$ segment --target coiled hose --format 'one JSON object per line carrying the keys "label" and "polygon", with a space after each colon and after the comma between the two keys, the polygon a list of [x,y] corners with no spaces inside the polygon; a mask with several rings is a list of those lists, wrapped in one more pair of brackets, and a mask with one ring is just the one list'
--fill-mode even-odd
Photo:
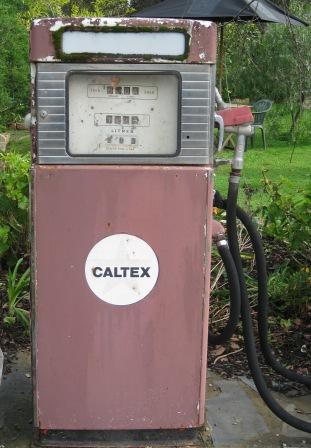
{"label": "coiled hose", "polygon": [[209,330],[208,336],[208,340],[210,345],[220,345],[224,343],[231,338],[235,331],[239,321],[240,315],[240,309],[241,305],[240,292],[239,279],[235,264],[228,245],[225,240],[220,240],[222,241],[216,242],[217,246],[218,252],[223,262],[227,276],[229,286],[230,296],[230,317],[228,320],[226,326],[222,330],[220,334],[214,334]]}
{"label": "coiled hose", "polygon": [[251,315],[251,308],[249,303],[247,290],[243,272],[243,267],[239,249],[237,230],[237,201],[239,185],[237,179],[240,174],[232,173],[230,177],[227,204],[227,230],[229,247],[234,260],[239,277],[241,300],[241,313],[245,346],[246,353],[250,370],[255,384],[259,393],[266,404],[274,414],[286,423],[295,428],[306,432],[311,433],[311,423],[302,420],[292,415],[282,408],[272,395],[267,386],[258,361],[254,334]]}
{"label": "coiled hose", "polygon": [[[251,218],[241,207],[237,206],[236,209],[236,215],[243,225],[249,235],[255,257],[257,274],[258,294],[258,313],[257,318],[258,328],[258,332],[261,350],[268,365],[270,365],[276,372],[292,381],[300,383],[305,385],[311,388],[311,378],[297,373],[282,366],[274,356],[269,344],[268,335],[268,315],[269,299],[267,286],[268,282],[267,275],[266,259],[262,242],[261,237],[254,223]],[[220,197],[219,192],[215,197],[215,206],[220,208],[226,210],[228,202]]]}

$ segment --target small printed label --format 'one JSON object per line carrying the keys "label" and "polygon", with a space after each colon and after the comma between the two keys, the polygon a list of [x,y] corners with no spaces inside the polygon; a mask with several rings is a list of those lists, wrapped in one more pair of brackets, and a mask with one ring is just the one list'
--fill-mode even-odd
{"label": "small printed label", "polygon": [[140,127],[146,127],[150,126],[150,116],[146,114],[145,115],[131,114],[133,115],[118,114],[96,113],[94,116],[94,122],[95,126],[110,126],[135,127],[139,126]]}
{"label": "small printed label", "polygon": [[90,98],[105,98],[128,99],[126,98],[141,100],[151,99],[153,100],[157,99],[158,95],[158,88],[155,86],[145,86],[121,85],[116,86],[101,84],[89,84],[87,87],[87,96]]}
{"label": "small printed label", "polygon": [[87,257],[85,265],[85,274],[88,285],[94,294],[100,299],[108,303],[115,305],[129,305],[137,302],[145,298],[151,291],[154,287],[158,279],[159,267],[156,254],[147,242],[133,235],[123,234],[116,234],[105,238],[100,241],[92,248]]}

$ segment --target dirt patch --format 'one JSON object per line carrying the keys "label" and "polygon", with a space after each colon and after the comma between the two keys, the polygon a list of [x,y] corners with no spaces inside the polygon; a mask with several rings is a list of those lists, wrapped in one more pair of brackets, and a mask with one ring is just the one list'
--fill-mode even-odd
{"label": "dirt patch", "polygon": [[[271,325],[271,343],[275,356],[283,366],[303,375],[310,376],[311,357],[310,350],[307,349],[311,330],[309,324],[305,321],[300,321],[298,326],[294,325],[290,330],[285,332],[283,328],[276,324]],[[227,379],[242,376],[251,377],[247,359],[245,351],[241,325],[239,325],[236,333],[230,341],[223,346],[210,347],[208,355],[208,365],[210,369]],[[254,324],[257,342],[257,350],[261,367],[269,386],[272,390],[284,392],[289,396],[303,395],[310,393],[310,388],[297,383],[290,381],[279,375],[267,366],[260,352],[255,319]]]}

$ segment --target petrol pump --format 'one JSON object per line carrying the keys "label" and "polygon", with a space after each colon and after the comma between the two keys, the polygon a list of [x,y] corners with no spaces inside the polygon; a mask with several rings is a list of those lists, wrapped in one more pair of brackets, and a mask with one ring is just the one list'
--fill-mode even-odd
{"label": "petrol pump", "polygon": [[211,245],[215,60],[216,50],[216,29],[212,23],[184,20],[128,19],[44,19],[34,21],[31,32],[32,92],[32,237],[34,416],[37,443],[50,446],[83,446],[99,446],[108,431],[151,430],[192,430],[204,426],[209,289]]}
{"label": "petrol pump", "polygon": [[[248,233],[254,250],[258,275],[258,330],[261,349],[268,365],[287,378],[311,386],[311,379],[283,367],[274,357],[269,345],[267,320],[268,304],[266,263],[260,236],[250,217],[237,204],[246,138],[253,133],[251,110],[246,108],[233,109],[226,105],[215,88],[216,30],[211,22],[165,19],[46,19],[34,21],[31,32],[32,91],[32,335],[35,444],[52,447],[146,446],[205,445],[199,429],[204,428],[207,344],[220,344],[232,337],[241,313],[246,354],[257,390],[272,412],[295,428],[311,433],[311,425],[282,409],[268,389],[258,362],[249,303],[237,237],[237,220],[241,221]],[[207,329],[212,236],[224,263],[230,287],[230,318],[222,333],[216,335]],[[225,131],[237,134],[237,143],[233,154],[227,199],[212,189],[213,168],[221,163],[213,149],[214,120],[219,128],[219,150]],[[226,229],[212,219],[212,204],[226,211]],[[220,110],[214,112],[215,98]]]}

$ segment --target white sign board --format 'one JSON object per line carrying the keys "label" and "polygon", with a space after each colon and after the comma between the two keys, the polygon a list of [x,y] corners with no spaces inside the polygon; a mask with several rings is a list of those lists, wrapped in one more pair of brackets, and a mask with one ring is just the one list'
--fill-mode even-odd
{"label": "white sign board", "polygon": [[72,73],[68,80],[68,135],[67,150],[71,156],[86,155],[128,155],[173,155],[177,152],[178,146],[177,141],[179,106],[178,102],[179,80],[176,74],[122,74],[92,73]]}
{"label": "white sign board", "polygon": [[125,55],[145,55],[168,56],[182,56],[185,52],[185,35],[180,32],[123,32],[108,32],[102,33],[94,32],[72,31],[67,31],[63,33],[62,49],[65,54],[80,53],[91,53]]}
{"label": "white sign board", "polygon": [[147,242],[133,235],[123,234],[116,234],[105,238],[100,241],[92,248],[87,257],[85,264],[85,274],[88,285],[94,294],[100,299],[108,303],[115,305],[129,305],[137,302],[145,298],[151,291],[154,287],[158,279],[159,267],[156,254]]}

